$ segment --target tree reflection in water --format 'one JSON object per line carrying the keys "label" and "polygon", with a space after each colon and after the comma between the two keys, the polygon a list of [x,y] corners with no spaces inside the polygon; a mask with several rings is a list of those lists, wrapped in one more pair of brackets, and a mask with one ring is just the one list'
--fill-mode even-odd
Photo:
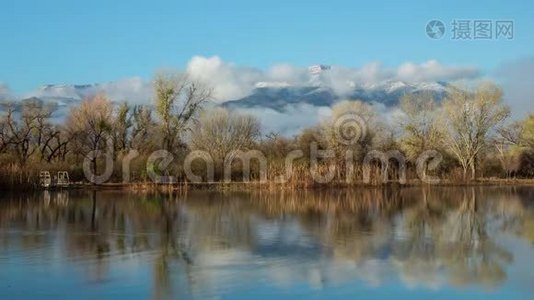
{"label": "tree reflection in water", "polygon": [[47,191],[42,193],[4,195],[0,200],[0,250],[8,256],[15,252],[31,261],[58,259],[63,264],[71,264],[85,275],[88,282],[105,283],[112,277],[111,273],[118,262],[139,261],[152,265],[146,270],[152,277],[152,297],[158,299],[181,295],[212,295],[219,291],[243,288],[254,282],[263,282],[282,287],[303,281],[316,288],[357,280],[380,286],[389,279],[398,280],[411,287],[474,286],[497,289],[507,279],[507,267],[513,263],[513,254],[498,238],[504,236],[534,243],[534,194],[531,188],[466,188],[434,187],[430,188],[370,188],[354,190],[326,191],[228,193],[210,192],[190,192],[186,194],[141,194],[112,191]]}

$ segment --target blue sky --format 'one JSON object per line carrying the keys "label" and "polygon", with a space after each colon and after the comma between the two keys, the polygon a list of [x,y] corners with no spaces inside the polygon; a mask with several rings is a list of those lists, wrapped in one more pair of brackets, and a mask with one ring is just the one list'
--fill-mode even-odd
{"label": "blue sky", "polygon": [[[444,64],[477,66],[485,72],[490,72],[504,62],[534,55],[534,1],[388,1],[390,2],[337,0],[323,1],[214,1],[162,1],[130,1],[16,0],[3,0],[0,11],[0,82],[7,83],[14,92],[28,91],[46,83],[93,83],[135,76],[149,78],[159,68],[183,68],[194,55],[209,56],[217,55],[225,60],[239,65],[265,69],[274,64],[285,63],[301,66],[320,63],[357,67],[375,61],[394,67],[406,62],[419,63],[434,59]],[[425,25],[431,19],[439,19],[445,22],[448,30],[453,19],[514,19],[514,40],[470,41],[455,41],[450,39],[448,31],[442,40],[430,40],[425,34]]]}

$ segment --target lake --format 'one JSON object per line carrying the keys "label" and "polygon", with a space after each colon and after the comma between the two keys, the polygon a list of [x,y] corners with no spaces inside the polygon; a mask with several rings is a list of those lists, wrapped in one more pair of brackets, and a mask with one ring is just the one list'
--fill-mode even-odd
{"label": "lake", "polygon": [[533,299],[534,293],[534,187],[433,187],[429,188],[366,188],[350,190],[312,190],[296,192],[219,192],[197,191],[180,194],[139,193],[119,191],[54,191],[34,193],[3,193],[0,197],[0,299],[115,299],[119,298],[144,299],[382,299]]}

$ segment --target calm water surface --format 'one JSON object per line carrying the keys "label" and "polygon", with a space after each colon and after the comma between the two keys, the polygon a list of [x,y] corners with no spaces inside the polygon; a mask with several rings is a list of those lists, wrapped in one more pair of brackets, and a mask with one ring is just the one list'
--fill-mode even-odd
{"label": "calm water surface", "polygon": [[237,193],[193,192],[186,195],[164,195],[101,191],[46,192],[35,194],[1,194],[0,199],[0,299],[56,299],[60,298],[95,299],[139,298],[144,299],[288,299],[292,298],[335,299],[534,299],[534,188],[487,188],[446,188],[366,189],[350,191],[311,191],[295,193]]}

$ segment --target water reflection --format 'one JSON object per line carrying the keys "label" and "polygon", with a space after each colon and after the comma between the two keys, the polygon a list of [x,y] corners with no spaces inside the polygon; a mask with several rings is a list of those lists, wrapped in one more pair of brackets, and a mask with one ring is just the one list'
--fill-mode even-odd
{"label": "water reflection", "polygon": [[[234,296],[249,292],[288,296],[298,288],[300,294],[332,297],[354,295],[368,289],[375,290],[401,287],[401,291],[420,290],[459,290],[467,288],[483,293],[491,292],[501,296],[508,291],[528,294],[528,288],[519,281],[532,282],[534,275],[521,271],[529,266],[534,256],[534,189],[530,188],[439,188],[365,189],[346,191],[316,191],[265,193],[239,193],[193,192],[186,194],[140,194],[105,191],[67,191],[5,195],[0,200],[0,280],[6,280],[11,288],[0,287],[0,296],[26,295],[25,283],[35,279],[37,292],[57,296],[59,285],[67,285],[61,294],[77,294],[76,287],[91,285],[96,297],[134,291],[136,296],[155,298]],[[48,275],[36,280],[39,272]]]}

